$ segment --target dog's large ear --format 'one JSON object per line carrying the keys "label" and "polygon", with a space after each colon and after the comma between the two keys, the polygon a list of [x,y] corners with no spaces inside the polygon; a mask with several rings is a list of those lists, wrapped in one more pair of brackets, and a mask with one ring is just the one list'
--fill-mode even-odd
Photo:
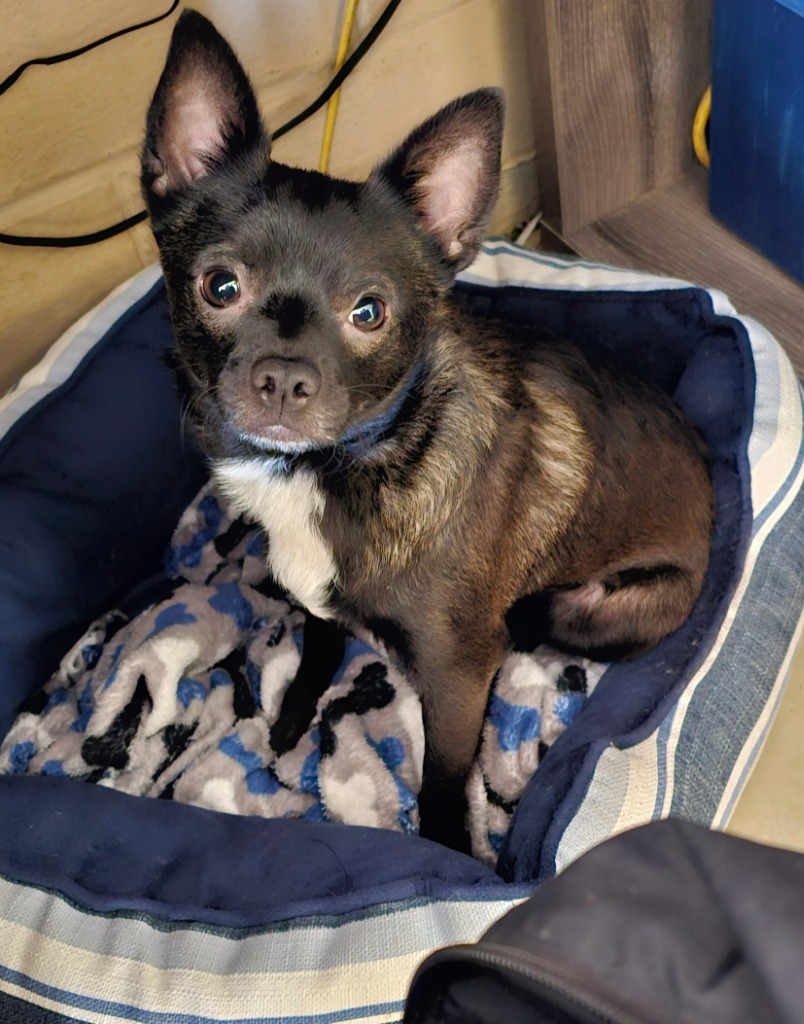
{"label": "dog's large ear", "polygon": [[268,142],[250,82],[229,45],[208,20],[193,10],[186,10],[176,22],[165,66],[148,113],[145,143],[142,156],[142,178],[145,191],[162,197],[206,174],[219,165],[235,159],[257,146],[262,146],[268,153]]}
{"label": "dog's large ear", "polygon": [[436,242],[446,264],[456,272],[469,264],[478,252],[498,193],[504,112],[503,96],[499,90],[483,89],[467,95],[451,103],[413,131],[399,148],[373,172],[372,179],[379,178],[390,184],[416,212],[421,226]]}

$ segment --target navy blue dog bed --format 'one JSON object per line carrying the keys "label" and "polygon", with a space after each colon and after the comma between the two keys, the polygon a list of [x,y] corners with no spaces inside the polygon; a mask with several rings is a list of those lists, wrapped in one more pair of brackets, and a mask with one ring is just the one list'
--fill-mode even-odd
{"label": "navy blue dog bed", "polygon": [[[457,286],[463,302],[480,314],[537,324],[574,340],[593,362],[610,356],[672,394],[709,443],[717,506],[711,563],[701,597],[686,625],[645,657],[607,669],[579,717],[550,748],[519,804],[495,873],[478,862],[414,836],[350,826],[240,817],[117,793],[66,778],[0,776],[0,920],[8,942],[0,954],[0,1017],[33,1020],[386,1020],[400,1011],[407,979],[418,961],[435,945],[474,939],[509,906],[596,842],[639,822],[675,814],[718,828],[726,824],[773,717],[801,610],[804,567],[801,400],[797,381],[783,353],[762,327],[738,318],[723,296],[684,284],[539,255],[491,241]],[[164,356],[172,344],[164,290],[157,272],[149,270],[114,295],[64,339],[0,406],[0,736],[6,732],[23,700],[31,700],[90,621],[109,608],[144,609],[164,579],[163,555],[176,522],[207,477],[203,459],[181,432],[181,407]],[[250,976],[246,987],[225,980],[242,969]]]}

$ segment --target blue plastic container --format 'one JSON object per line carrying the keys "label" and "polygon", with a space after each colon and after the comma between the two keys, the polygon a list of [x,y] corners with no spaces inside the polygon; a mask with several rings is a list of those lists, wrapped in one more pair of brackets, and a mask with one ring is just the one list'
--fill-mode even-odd
{"label": "blue plastic container", "polygon": [[715,217],[800,281],[804,281],[804,0],[715,0],[712,83],[710,208]]}

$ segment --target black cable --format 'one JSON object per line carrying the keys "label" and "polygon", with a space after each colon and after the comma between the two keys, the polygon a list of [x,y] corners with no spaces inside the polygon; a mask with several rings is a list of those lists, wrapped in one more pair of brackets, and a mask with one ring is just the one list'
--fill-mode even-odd
{"label": "black cable", "polygon": [[124,220],[101,230],[82,235],[53,237],[43,236],[23,236],[0,233],[0,243],[13,246],[34,247],[67,248],[84,246],[103,241],[125,231],[147,219],[147,211],[141,211]]}
{"label": "black cable", "polygon": [[21,65],[0,84],[0,95],[6,92],[21,76],[29,67],[40,65],[53,65],[79,56],[99,46],[124,35],[150,26],[170,16],[178,6],[180,0],[174,0],[166,12],[149,20],[140,23],[117,31],[77,49],[69,52],[42,58],[35,58],[27,61]]}
{"label": "black cable", "polygon": [[272,134],[273,139],[277,139],[307,119],[319,110],[331,97],[352,72],[375,42],[400,4],[402,0],[390,0],[377,19],[375,23],[358,46],[318,97],[305,109]]}
{"label": "black cable", "polygon": [[[352,72],[373,45],[402,1],[390,0],[368,33],[317,98],[301,112],[271,134],[276,140],[297,126],[321,109]],[[68,248],[95,244],[122,233],[147,219],[147,211],[141,211],[124,220],[99,231],[74,236],[48,237],[25,236],[0,233],[0,243],[18,246]],[[175,0],[170,9],[164,14],[150,21],[122,30],[70,53],[47,58],[34,59],[22,65],[0,85],[0,95],[13,85],[27,67],[36,64],[52,64],[78,56],[103,43],[137,29],[145,27],[165,18],[175,10],[180,0]]]}

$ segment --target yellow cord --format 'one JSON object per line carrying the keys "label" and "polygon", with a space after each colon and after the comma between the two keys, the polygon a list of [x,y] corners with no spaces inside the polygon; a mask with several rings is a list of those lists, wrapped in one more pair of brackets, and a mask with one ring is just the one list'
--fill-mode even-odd
{"label": "yellow cord", "polygon": [[710,156],[706,136],[706,128],[711,114],[711,84],[703,95],[694,118],[692,134],[693,147],[697,158],[706,168],[710,168]]}
{"label": "yellow cord", "polygon": [[[329,166],[340,93],[340,88],[332,96],[327,105],[325,126],[323,135],[319,165],[319,171],[327,173]],[[347,0],[334,67],[336,74],[344,63],[348,51],[351,35],[359,0]]]}

